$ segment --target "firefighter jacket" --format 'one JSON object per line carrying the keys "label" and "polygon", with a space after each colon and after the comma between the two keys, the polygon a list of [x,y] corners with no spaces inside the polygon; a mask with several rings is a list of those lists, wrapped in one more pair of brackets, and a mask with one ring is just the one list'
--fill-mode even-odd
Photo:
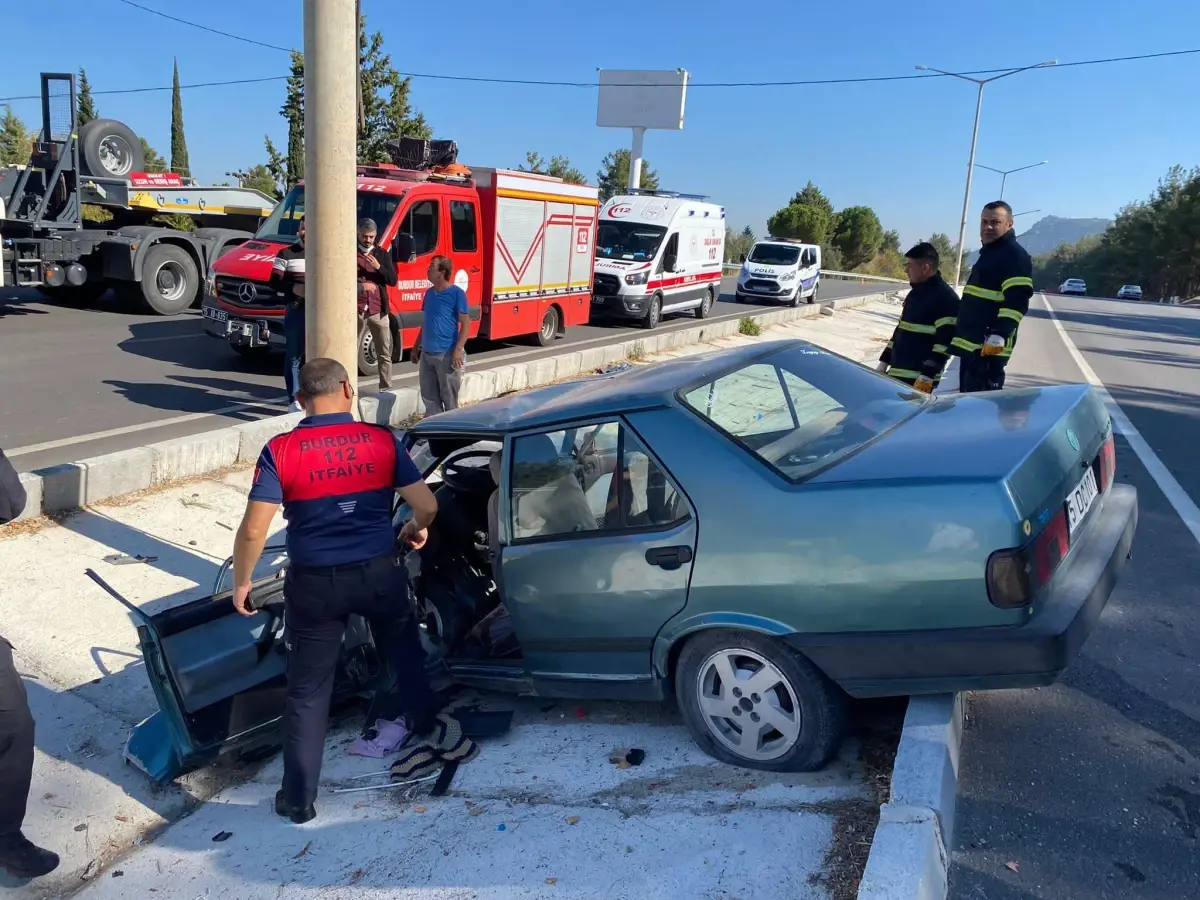
{"label": "firefighter jacket", "polygon": [[958,295],[939,273],[935,273],[931,278],[912,287],[904,303],[901,317],[891,338],[880,356],[880,361],[889,365],[888,374],[894,378],[911,381],[922,375],[938,382],[947,359],[948,347],[954,337],[960,301]]}
{"label": "firefighter jacket", "polygon": [[962,295],[955,335],[950,345],[950,353],[966,358],[977,355],[988,336],[995,335],[1005,340],[1005,346],[997,358],[1006,362],[1011,355],[1016,341],[1018,326],[1027,312],[1033,292],[1032,260],[1010,230],[1004,237],[982,247],[979,257],[971,271]]}

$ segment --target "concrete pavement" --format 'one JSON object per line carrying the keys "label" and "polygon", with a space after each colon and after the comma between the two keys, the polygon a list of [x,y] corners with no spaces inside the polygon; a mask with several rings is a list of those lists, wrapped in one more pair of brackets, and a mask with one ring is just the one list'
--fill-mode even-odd
{"label": "concrete pavement", "polygon": [[[1165,900],[1200,896],[1200,580],[1200,545],[1126,438],[1117,435],[1118,479],[1138,487],[1141,520],[1132,557],[1099,625],[1059,684],[1043,690],[971,695],[964,744],[950,897],[962,900],[1101,900],[1108,897]],[[1196,448],[1200,443],[1200,309],[1053,296],[1049,300],[1069,338],[1192,504],[1200,501]],[[1022,325],[1008,380],[1011,385],[1085,381],[1039,299]]]}
{"label": "concrete pavement", "polygon": [[[0,444],[20,471],[28,471],[278,414],[284,405],[280,355],[250,361],[238,356],[226,345],[203,334],[200,317],[194,312],[171,318],[125,314],[108,307],[80,309],[50,303],[35,292],[0,287],[0,379],[14,387],[0,423]],[[573,349],[626,340],[640,330],[636,326],[618,324],[577,327],[548,349],[519,344],[477,344],[468,348],[474,370],[557,354]],[[822,302],[880,291],[880,285],[825,279],[819,292]],[[734,318],[770,307],[732,302],[733,278],[725,278],[721,300],[714,308],[711,319]],[[402,363],[395,372],[397,387],[415,386],[415,368]],[[665,320],[659,330],[677,329],[696,324],[690,313]],[[374,379],[362,380],[364,394],[374,391]]]}

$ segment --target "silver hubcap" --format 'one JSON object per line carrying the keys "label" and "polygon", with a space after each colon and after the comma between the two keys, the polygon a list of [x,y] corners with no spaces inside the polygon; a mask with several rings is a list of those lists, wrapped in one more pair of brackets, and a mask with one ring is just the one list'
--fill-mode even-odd
{"label": "silver hubcap", "polygon": [[542,335],[547,340],[553,337],[556,329],[555,316],[553,312],[547,312],[542,324]]}
{"label": "silver hubcap", "polygon": [[732,752],[748,760],[765,761],[775,760],[787,753],[799,739],[801,723],[800,706],[794,690],[783,674],[763,656],[748,649],[726,649],[713,654],[700,666],[697,678],[697,694],[699,709],[711,733]]}
{"label": "silver hubcap", "polygon": [[171,261],[163,264],[159,269],[156,275],[156,287],[163,299],[169,301],[177,301],[183,297],[186,286],[186,277],[182,266],[175,262]]}
{"label": "silver hubcap", "polygon": [[132,155],[128,146],[123,140],[110,136],[101,141],[99,149],[99,154],[103,168],[113,176],[122,176],[128,173],[132,168]]}
{"label": "silver hubcap", "polygon": [[650,321],[653,324],[657,324],[661,315],[661,302],[656,298],[651,300]]}
{"label": "silver hubcap", "polygon": [[373,335],[369,330],[365,330],[363,335],[362,342],[364,361],[369,365],[376,365],[378,361],[376,351],[374,345]]}

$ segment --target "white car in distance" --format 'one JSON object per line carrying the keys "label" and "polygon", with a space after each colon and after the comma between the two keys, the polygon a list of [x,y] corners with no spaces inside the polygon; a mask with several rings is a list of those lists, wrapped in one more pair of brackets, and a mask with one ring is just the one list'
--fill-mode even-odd
{"label": "white car in distance", "polygon": [[1127,284],[1122,286],[1117,293],[1117,299],[1139,300],[1143,300],[1143,291],[1139,285],[1131,285]]}

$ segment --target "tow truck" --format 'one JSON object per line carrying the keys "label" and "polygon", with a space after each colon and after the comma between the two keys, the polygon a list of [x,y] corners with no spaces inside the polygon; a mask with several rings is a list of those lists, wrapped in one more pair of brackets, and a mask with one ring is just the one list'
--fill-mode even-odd
{"label": "tow truck", "polygon": [[[379,246],[392,254],[399,282],[388,290],[393,336],[393,362],[414,344],[423,322],[422,301],[429,284],[426,274],[433,255],[447,255],[454,265],[453,281],[467,293],[471,321],[469,337],[497,340],[526,336],[545,347],[571,326],[587,323],[591,309],[599,192],[595,186],[570,184],[550,175],[459,165],[455,141],[401,138],[388,146],[392,162],[357,166],[357,219],[368,217],[377,222]],[[284,299],[269,284],[273,261],[280,249],[294,243],[304,211],[305,189],[301,182],[282,200],[252,240],[224,254],[207,273],[202,311],[207,334],[227,342],[241,355],[260,354],[283,348]],[[357,368],[364,376],[376,371],[378,361],[370,331],[360,321]]]}
{"label": "tow truck", "polygon": [[[0,284],[37,288],[47,295],[85,304],[96,300],[110,288],[148,313],[167,315],[181,314],[201,298],[201,275],[225,250],[250,240],[259,223],[275,209],[275,200],[254,189],[230,186],[204,186],[179,172],[145,173],[144,153],[134,132],[118,120],[96,119],[78,128],[75,77],[71,74],[41,73],[42,128],[28,165],[0,169]],[[200,227],[185,232],[152,222],[156,216],[184,213]],[[113,220],[100,226],[82,219],[85,203],[105,208]]]}

